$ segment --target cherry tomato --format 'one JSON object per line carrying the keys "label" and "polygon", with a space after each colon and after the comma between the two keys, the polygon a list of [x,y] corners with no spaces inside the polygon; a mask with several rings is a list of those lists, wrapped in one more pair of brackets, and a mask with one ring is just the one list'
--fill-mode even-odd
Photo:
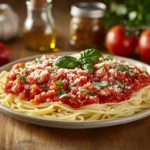
{"label": "cherry tomato", "polygon": [[119,25],[112,27],[108,32],[106,36],[106,40],[105,43],[109,51],[110,52],[116,55],[125,56],[129,56],[134,52],[137,45],[137,39],[135,35],[129,36],[127,36],[125,35],[123,26]]}
{"label": "cherry tomato", "polygon": [[138,49],[139,53],[143,59],[143,60],[148,61],[150,61],[150,29],[143,31],[141,35],[140,36],[138,44]]}
{"label": "cherry tomato", "polygon": [[0,63],[7,63],[9,61],[10,57],[10,52],[8,48],[6,47],[7,46],[2,43],[0,43]]}

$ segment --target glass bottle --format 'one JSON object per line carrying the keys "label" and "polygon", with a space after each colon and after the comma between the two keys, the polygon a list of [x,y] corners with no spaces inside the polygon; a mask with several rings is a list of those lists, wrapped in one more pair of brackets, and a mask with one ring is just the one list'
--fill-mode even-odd
{"label": "glass bottle", "polygon": [[77,3],[73,5],[72,4],[71,10],[72,20],[71,18],[70,25],[70,43],[72,48],[76,49],[91,48],[91,47],[96,48],[100,48],[103,46],[105,35],[105,29],[104,25],[102,21],[102,17],[104,16],[106,9],[106,5],[102,3],[98,2],[80,2],[82,3]]}
{"label": "glass bottle", "polygon": [[47,2],[42,5],[35,5],[30,1],[28,1],[26,2],[27,6],[27,17],[24,24],[24,31],[23,29],[24,37],[24,41],[26,48],[36,51],[49,51],[55,48],[56,40],[56,34],[55,27],[51,12],[52,4]]}

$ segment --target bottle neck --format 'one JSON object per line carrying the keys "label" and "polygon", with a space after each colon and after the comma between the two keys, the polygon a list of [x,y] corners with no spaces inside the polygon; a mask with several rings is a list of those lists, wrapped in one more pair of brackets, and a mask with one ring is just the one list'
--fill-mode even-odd
{"label": "bottle neck", "polygon": [[45,5],[47,6],[39,7],[33,7],[31,3],[27,3],[27,17],[30,18],[46,18],[47,16],[51,16],[51,6],[52,8],[51,4]]}

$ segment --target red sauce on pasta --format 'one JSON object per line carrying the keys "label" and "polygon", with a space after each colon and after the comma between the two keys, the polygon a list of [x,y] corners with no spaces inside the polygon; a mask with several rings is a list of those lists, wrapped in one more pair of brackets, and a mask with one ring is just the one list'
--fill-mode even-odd
{"label": "red sauce on pasta", "polygon": [[127,100],[132,96],[132,94],[138,91],[144,87],[150,84],[150,76],[147,71],[143,71],[135,66],[130,66],[127,62],[115,60],[111,61],[104,61],[104,57],[99,63],[94,64],[94,71],[92,74],[85,70],[80,67],[73,69],[65,69],[56,67],[52,65],[54,60],[56,59],[56,56],[44,56],[39,59],[29,62],[16,64],[8,75],[7,80],[4,87],[4,91],[8,94],[12,94],[18,96],[19,99],[24,100],[31,101],[31,103],[38,104],[48,102],[61,102],[75,108],[90,104],[116,103]]}

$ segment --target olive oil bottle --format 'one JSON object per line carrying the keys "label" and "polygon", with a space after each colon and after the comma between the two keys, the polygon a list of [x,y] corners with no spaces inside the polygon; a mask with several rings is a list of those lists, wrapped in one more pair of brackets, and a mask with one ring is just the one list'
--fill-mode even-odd
{"label": "olive oil bottle", "polygon": [[26,48],[36,51],[50,51],[55,48],[56,42],[56,34],[55,27],[51,12],[52,4],[46,0],[32,0],[26,2],[27,6],[27,17],[24,24],[24,31],[23,29],[24,37],[24,41]]}

